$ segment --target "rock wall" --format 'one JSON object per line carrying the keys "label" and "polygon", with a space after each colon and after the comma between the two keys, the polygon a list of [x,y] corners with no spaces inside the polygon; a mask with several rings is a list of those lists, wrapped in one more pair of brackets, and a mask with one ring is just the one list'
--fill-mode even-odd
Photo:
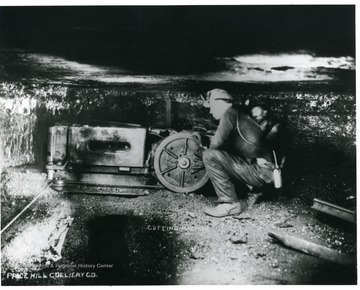
{"label": "rock wall", "polygon": [[[355,159],[355,141],[356,137],[355,118],[355,97],[354,88],[350,89],[346,86],[332,86],[300,84],[266,84],[268,85],[221,83],[188,83],[153,85],[131,84],[114,85],[94,84],[79,86],[37,83],[15,82],[1,82],[0,87],[0,119],[1,125],[0,138],[0,167],[18,166],[31,163],[45,165],[47,141],[47,128],[57,122],[88,123],[96,121],[138,123],[154,127],[172,127],[179,130],[200,126],[208,128],[215,127],[216,123],[210,116],[207,109],[202,107],[202,101],[199,94],[216,87],[224,88],[230,92],[241,105],[246,99],[266,101],[278,117],[284,121],[289,136],[290,148],[294,151],[316,146],[326,146],[351,159]],[[171,125],[166,114],[167,100],[171,100]]]}

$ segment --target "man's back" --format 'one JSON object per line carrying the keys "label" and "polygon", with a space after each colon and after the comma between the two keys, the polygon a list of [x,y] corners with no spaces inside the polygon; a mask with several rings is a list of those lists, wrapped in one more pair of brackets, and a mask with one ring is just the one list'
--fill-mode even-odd
{"label": "man's back", "polygon": [[217,149],[222,149],[227,151],[230,153],[246,158],[248,161],[253,158],[263,158],[270,162],[273,162],[272,155],[263,131],[257,123],[247,114],[239,108],[231,107],[225,112],[220,120],[219,126],[211,143],[210,148]]}

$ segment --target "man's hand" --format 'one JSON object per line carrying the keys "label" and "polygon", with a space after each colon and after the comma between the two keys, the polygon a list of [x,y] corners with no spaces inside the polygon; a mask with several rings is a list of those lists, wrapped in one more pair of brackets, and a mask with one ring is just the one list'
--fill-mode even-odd
{"label": "man's hand", "polygon": [[258,165],[262,167],[266,167],[272,170],[274,169],[274,165],[266,160],[267,159],[261,158],[256,158],[256,161]]}
{"label": "man's hand", "polygon": [[199,145],[199,146],[202,150],[203,151],[207,149],[208,149],[208,147],[203,145]]}

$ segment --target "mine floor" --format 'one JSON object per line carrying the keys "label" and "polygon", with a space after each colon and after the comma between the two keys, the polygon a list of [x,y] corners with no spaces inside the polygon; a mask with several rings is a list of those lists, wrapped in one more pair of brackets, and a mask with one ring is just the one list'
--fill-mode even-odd
{"label": "mine floor", "polygon": [[[101,195],[58,193],[47,187],[46,174],[35,169],[17,168],[2,172],[2,228],[38,194],[44,191],[41,197],[2,234],[2,285],[123,285],[254,284],[258,285],[285,284],[292,285],[327,284],[356,284],[356,267],[351,268],[317,258],[285,247],[269,237],[268,233],[272,231],[287,233],[330,248],[340,253],[356,257],[356,226],[320,215],[311,209],[311,197],[321,192],[314,182],[302,185],[301,178],[292,185],[305,195],[284,189],[267,197],[252,209],[244,212],[241,218],[226,217],[218,219],[207,216],[203,213],[204,207],[213,206],[215,195],[208,185],[203,192],[184,194],[163,190],[140,189],[146,196],[132,197]],[[140,190],[126,189],[127,193],[136,193]],[[246,202],[242,200],[243,207]]]}

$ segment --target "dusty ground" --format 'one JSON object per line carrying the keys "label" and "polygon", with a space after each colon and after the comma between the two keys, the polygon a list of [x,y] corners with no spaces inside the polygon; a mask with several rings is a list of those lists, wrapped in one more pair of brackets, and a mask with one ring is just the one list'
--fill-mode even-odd
{"label": "dusty ground", "polygon": [[[356,256],[356,227],[317,215],[310,207],[312,198],[339,189],[335,186],[333,172],[327,172],[326,188],[312,180],[310,176],[292,177],[291,192],[286,186],[282,192],[275,193],[256,206],[241,219],[229,217],[218,219],[206,216],[202,210],[207,206],[212,206],[215,197],[209,187],[197,194],[181,194],[163,190],[145,190],[150,194],[139,197],[129,197],[74,194],[60,194],[46,187],[46,175],[37,170],[20,168],[7,170],[2,177],[2,228],[35,196],[45,188],[43,196],[17,221],[2,234],[2,285],[86,285],[161,284],[292,284],[356,284],[356,269],[351,269],[286,248],[268,236],[269,231],[285,232],[331,248],[339,252]],[[54,263],[54,249],[48,246],[59,231],[59,223],[69,217],[73,218],[61,250],[61,258]],[[303,179],[312,181],[306,187]]]}

